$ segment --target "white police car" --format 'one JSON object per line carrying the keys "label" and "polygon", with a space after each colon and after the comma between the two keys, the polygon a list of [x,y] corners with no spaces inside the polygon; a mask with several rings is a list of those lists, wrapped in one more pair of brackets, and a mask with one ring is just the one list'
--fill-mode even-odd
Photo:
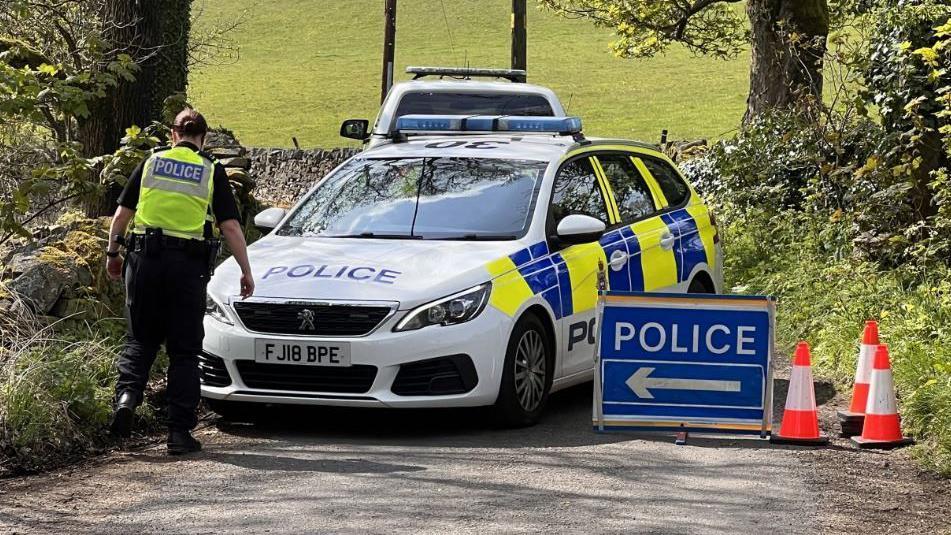
{"label": "white police car", "polygon": [[274,207],[259,214],[255,223],[275,230],[249,248],[257,289],[254,297],[242,301],[238,295],[238,268],[232,258],[223,264],[210,282],[202,367],[202,395],[223,412],[241,402],[388,407],[453,407],[494,405],[505,422],[519,426],[537,421],[550,392],[591,379],[596,330],[595,311],[599,284],[618,291],[718,292],[721,288],[721,254],[713,216],[669,160],[653,146],[628,141],[583,139],[578,118],[569,117],[480,117],[407,115],[398,119],[396,141],[360,153],[329,174],[288,213]]}

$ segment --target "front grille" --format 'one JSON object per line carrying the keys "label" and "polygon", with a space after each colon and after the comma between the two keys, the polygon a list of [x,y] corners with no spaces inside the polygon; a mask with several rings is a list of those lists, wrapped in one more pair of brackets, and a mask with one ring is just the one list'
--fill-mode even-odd
{"label": "front grille", "polygon": [[466,393],[472,390],[478,382],[478,376],[472,361],[468,355],[453,355],[431,359],[401,365],[399,371],[391,389],[394,394],[405,396],[440,395],[449,395]]}
{"label": "front grille", "polygon": [[198,362],[202,384],[213,387],[222,387],[229,386],[232,382],[224,362],[220,357],[214,356],[203,352],[198,355]]}
{"label": "front grille", "polygon": [[370,365],[356,365],[348,367],[314,366],[275,364],[258,363],[250,360],[235,360],[242,381],[247,386],[254,389],[282,390],[358,394],[369,392],[377,373],[377,367]]}
{"label": "front grille", "polygon": [[310,335],[317,336],[362,336],[374,330],[390,313],[392,309],[387,306],[358,306],[327,304],[304,304],[249,302],[238,301],[234,303],[235,310],[246,327],[253,331],[265,333]]}

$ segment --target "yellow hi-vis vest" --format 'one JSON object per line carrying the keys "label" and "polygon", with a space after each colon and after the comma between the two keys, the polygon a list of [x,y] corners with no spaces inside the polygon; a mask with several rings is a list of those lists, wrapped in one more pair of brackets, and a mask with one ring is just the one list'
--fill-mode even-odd
{"label": "yellow hi-vis vest", "polygon": [[140,233],[149,228],[161,228],[164,234],[182,238],[199,239],[204,238],[204,227],[212,197],[213,189],[214,162],[187,147],[175,147],[152,154],[143,166],[140,191],[134,222],[135,231]]}

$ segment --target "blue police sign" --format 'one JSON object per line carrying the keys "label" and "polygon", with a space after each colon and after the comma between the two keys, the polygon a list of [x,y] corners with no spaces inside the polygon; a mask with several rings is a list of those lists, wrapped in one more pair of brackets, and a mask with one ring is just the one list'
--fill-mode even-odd
{"label": "blue police sign", "polygon": [[770,424],[774,317],[774,302],[766,297],[606,292],[602,294],[594,422],[597,429],[639,429],[768,434]]}

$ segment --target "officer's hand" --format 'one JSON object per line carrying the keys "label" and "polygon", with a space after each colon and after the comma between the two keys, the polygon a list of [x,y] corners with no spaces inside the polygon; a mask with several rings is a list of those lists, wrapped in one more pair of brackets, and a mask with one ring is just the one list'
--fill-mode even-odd
{"label": "officer's hand", "polygon": [[106,262],[106,270],[108,275],[110,279],[116,281],[121,279],[122,271],[122,259],[118,257],[112,258],[107,257]]}
{"label": "officer's hand", "polygon": [[254,290],[255,286],[253,278],[250,274],[243,274],[240,279],[241,294],[242,298],[247,298],[253,295]]}

